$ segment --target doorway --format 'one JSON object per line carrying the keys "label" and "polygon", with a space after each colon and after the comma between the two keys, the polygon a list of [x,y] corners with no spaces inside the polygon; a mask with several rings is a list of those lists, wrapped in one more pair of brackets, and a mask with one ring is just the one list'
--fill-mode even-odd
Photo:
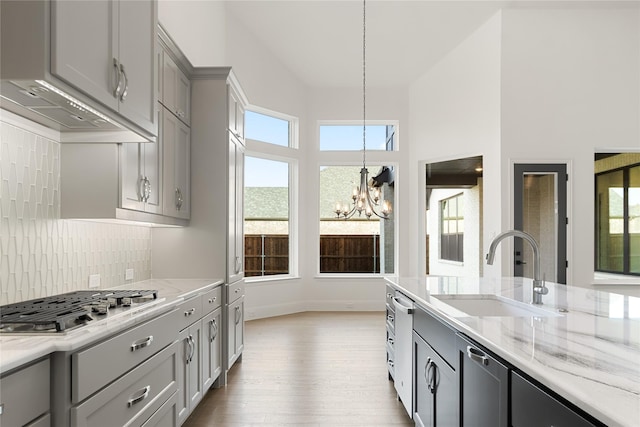
{"label": "doorway", "polygon": [[[566,284],[567,268],[567,182],[568,178],[566,164],[514,164],[514,228],[531,234],[539,244],[540,252],[540,272],[544,280],[559,283]],[[531,247],[522,243],[522,239],[516,238],[514,242],[514,276],[533,278],[533,256]]]}

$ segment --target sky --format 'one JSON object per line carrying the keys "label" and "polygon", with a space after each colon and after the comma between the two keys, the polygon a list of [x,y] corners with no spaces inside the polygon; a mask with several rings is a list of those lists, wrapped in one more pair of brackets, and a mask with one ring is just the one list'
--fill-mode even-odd
{"label": "sky", "polygon": [[[286,163],[247,156],[245,162],[245,187],[288,187],[288,168]],[[245,117],[245,138],[272,143],[277,145],[288,146],[289,136],[289,130],[288,121],[246,110]],[[320,130],[320,144],[321,150],[334,150],[338,151],[349,150],[361,151],[363,140],[362,125],[321,125]],[[366,136],[367,150],[385,150],[386,130],[384,125],[367,125],[366,130]]]}

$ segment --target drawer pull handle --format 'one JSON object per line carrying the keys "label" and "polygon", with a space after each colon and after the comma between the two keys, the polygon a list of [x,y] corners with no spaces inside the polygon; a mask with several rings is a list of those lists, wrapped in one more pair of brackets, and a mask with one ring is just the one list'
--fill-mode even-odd
{"label": "drawer pull handle", "polygon": [[217,299],[217,297],[213,297],[213,298],[208,299],[208,303],[210,304],[214,303]]}
{"label": "drawer pull handle", "polygon": [[489,364],[489,360],[488,358],[484,353],[477,349],[471,346],[467,346],[467,354],[470,359],[485,366]]}
{"label": "drawer pull handle", "polygon": [[152,342],[153,340],[153,336],[150,336],[137,341],[131,344],[131,351],[135,351],[142,348],[149,346]]}
{"label": "drawer pull handle", "polygon": [[148,397],[150,390],[150,386],[148,385],[142,389],[138,392],[136,396],[128,400],[127,405],[129,407],[133,406],[134,404],[138,403]]}
{"label": "drawer pull handle", "polygon": [[412,314],[414,309],[412,304],[411,306],[406,306],[399,301],[396,297],[393,297],[392,299],[394,307],[401,312],[405,314]]}
{"label": "drawer pull handle", "polygon": [[388,321],[393,323],[394,321],[394,317],[391,315],[387,315],[387,319]]}
{"label": "drawer pull handle", "polygon": [[184,314],[186,317],[190,316],[194,314],[196,310],[195,308],[191,308],[190,310],[184,312]]}
{"label": "drawer pull handle", "polygon": [[0,415],[2,415],[4,411],[4,404],[0,404]]}
{"label": "drawer pull handle", "polygon": [[237,294],[239,291],[239,289],[235,289],[234,292]]}
{"label": "drawer pull handle", "polygon": [[388,337],[388,343],[393,346],[394,344],[394,339],[390,337],[389,339]]}

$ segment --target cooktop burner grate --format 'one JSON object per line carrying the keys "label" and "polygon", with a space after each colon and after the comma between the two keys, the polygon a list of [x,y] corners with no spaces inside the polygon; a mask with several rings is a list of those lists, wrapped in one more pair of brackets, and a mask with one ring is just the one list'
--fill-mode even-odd
{"label": "cooktop burner grate", "polygon": [[91,313],[93,307],[99,304],[105,304],[109,307],[126,306],[148,302],[157,298],[157,290],[106,290],[94,291],[89,290],[85,291],[78,291],[36,299],[0,306],[0,331],[5,332],[54,331],[60,332],[70,328],[81,326],[92,320]]}

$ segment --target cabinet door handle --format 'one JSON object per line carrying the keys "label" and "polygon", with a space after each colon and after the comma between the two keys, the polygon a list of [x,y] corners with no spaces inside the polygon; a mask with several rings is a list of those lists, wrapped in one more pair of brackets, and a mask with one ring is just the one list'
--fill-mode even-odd
{"label": "cabinet door handle", "polygon": [[485,366],[489,364],[489,360],[487,356],[481,351],[471,346],[467,346],[467,354],[470,359]]}
{"label": "cabinet door handle", "polygon": [[405,314],[412,314],[414,309],[413,306],[406,306],[401,303],[400,302],[397,298],[398,297],[393,297],[392,299],[394,307],[399,311]]}
{"label": "cabinet door handle", "polygon": [[189,351],[188,362],[192,362],[194,353],[195,353],[195,342],[192,335],[189,335],[188,337],[189,347]]}
{"label": "cabinet door handle", "polygon": [[0,404],[0,415],[2,415],[4,411],[4,403]]}
{"label": "cabinet door handle", "polygon": [[[211,319],[209,323],[210,327],[210,342],[213,342],[216,338],[218,334],[218,328],[217,323],[215,319]],[[213,333],[211,332],[213,329]]]}
{"label": "cabinet door handle", "polygon": [[239,324],[239,323],[241,319],[241,313],[240,308],[238,305],[235,309],[235,324]]}
{"label": "cabinet door handle", "polygon": [[188,336],[184,338],[184,341],[186,345],[185,349],[185,364],[189,364],[191,355],[192,347],[191,341],[189,336]]}
{"label": "cabinet door handle", "polygon": [[240,258],[241,257],[237,256],[235,258],[235,273],[237,274],[239,273],[241,269],[241,265]]}
{"label": "cabinet door handle", "polygon": [[437,386],[438,381],[437,380],[438,370],[437,366],[434,361],[430,359],[428,364],[427,375],[427,385],[432,394],[436,394]]}
{"label": "cabinet door handle", "polygon": [[138,197],[139,201],[144,202],[145,202],[145,197],[146,181],[146,177],[142,176],[140,176],[138,180]]}
{"label": "cabinet door handle", "polygon": [[424,367],[424,378],[428,389],[431,390],[430,383],[428,375],[428,370],[431,362],[431,358],[429,357],[428,357]]}
{"label": "cabinet door handle", "polygon": [[194,314],[196,310],[195,308],[192,308],[184,312],[185,317],[186,317],[190,316]]}
{"label": "cabinet door handle", "polygon": [[149,181],[148,177],[145,177],[145,202],[149,202],[148,201],[152,193],[152,188],[150,180]]}
{"label": "cabinet door handle", "polygon": [[116,58],[113,58],[113,66],[115,71],[116,77],[117,75],[116,87],[114,88],[113,95],[116,98],[118,98],[121,87],[121,75],[119,70],[119,66],[118,62]]}
{"label": "cabinet door handle", "polygon": [[147,386],[137,392],[135,396],[130,398],[127,403],[127,406],[130,407],[148,397],[150,390],[150,385],[147,385]]}
{"label": "cabinet door handle", "polygon": [[120,64],[120,70],[122,74],[124,77],[125,84],[124,89],[121,95],[120,94],[120,99],[121,101],[125,101],[125,99],[128,93],[128,78],[123,64],[121,62]]}
{"label": "cabinet door handle", "polygon": [[152,342],[153,340],[153,336],[148,336],[148,337],[138,340],[131,344],[131,351],[135,351],[142,348],[149,346]]}
{"label": "cabinet door handle", "polygon": [[175,202],[176,210],[179,211],[180,211],[183,203],[183,197],[180,188],[176,188],[175,191]]}

